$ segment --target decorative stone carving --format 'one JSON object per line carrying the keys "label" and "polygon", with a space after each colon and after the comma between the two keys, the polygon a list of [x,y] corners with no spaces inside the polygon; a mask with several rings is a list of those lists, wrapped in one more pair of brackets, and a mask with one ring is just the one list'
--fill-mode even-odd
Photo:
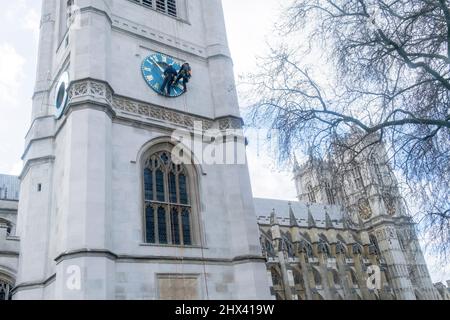
{"label": "decorative stone carving", "polygon": [[81,99],[84,97],[107,102],[108,104],[112,104],[112,100],[113,94],[111,88],[105,83],[98,81],[88,79],[86,80],[82,80],[74,82],[70,87],[68,96],[69,100],[69,104],[73,102],[76,99]]}
{"label": "decorative stone carving", "polygon": [[370,203],[369,203],[368,199],[363,198],[358,201],[358,205],[359,213],[360,217],[365,220],[370,219],[372,216],[372,211],[370,207]]}
{"label": "decorative stone carving", "polygon": [[49,13],[44,15],[43,15],[41,19],[40,23],[41,27],[44,23],[53,22],[52,16],[53,15]]}
{"label": "decorative stone carving", "polygon": [[214,123],[212,120],[205,119],[191,115],[186,114],[165,108],[149,104],[140,103],[126,98],[120,97],[113,97],[113,108],[129,113],[131,113],[148,118],[186,127],[190,128],[190,129],[194,128],[195,122],[202,122],[204,131],[212,128]]}
{"label": "decorative stone carving", "polygon": [[384,194],[383,197],[383,199],[387,212],[390,216],[394,216],[396,213],[396,208],[394,198],[389,194]]}
{"label": "decorative stone carving", "polygon": [[243,123],[242,119],[238,118],[230,117],[226,117],[228,118],[222,118],[218,120],[219,124],[219,129],[221,130],[240,129],[243,127]]}

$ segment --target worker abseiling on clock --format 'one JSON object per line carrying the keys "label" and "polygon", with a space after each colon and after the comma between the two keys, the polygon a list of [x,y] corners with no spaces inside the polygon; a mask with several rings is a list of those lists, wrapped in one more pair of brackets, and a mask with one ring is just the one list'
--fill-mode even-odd
{"label": "worker abseiling on clock", "polygon": [[170,92],[175,79],[177,77],[178,73],[172,65],[170,65],[165,69],[164,74],[164,79],[163,83],[161,87],[161,92],[164,93],[166,92],[166,95],[170,96]]}
{"label": "worker abseiling on clock", "polygon": [[187,92],[187,84],[192,76],[192,70],[189,64],[190,63],[184,63],[178,73],[175,83],[177,85],[180,80],[184,81],[181,83],[183,84],[184,92]]}

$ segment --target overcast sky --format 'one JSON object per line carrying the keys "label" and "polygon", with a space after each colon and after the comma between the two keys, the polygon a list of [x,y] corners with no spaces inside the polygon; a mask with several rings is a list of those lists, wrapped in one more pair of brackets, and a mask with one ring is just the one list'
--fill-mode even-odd
{"label": "overcast sky", "polygon": [[[41,1],[35,0],[21,0],[7,1],[3,0],[0,15],[0,173],[19,175],[22,167],[21,157],[23,150],[25,135],[30,125],[31,101],[35,76]],[[255,57],[264,54],[269,36],[280,9],[280,0],[223,0],[230,46],[233,55],[236,76],[244,75],[256,69]],[[276,168],[272,155],[267,153],[263,142],[258,143],[256,139],[250,139],[250,145],[248,151],[249,165],[254,195],[258,197],[293,200],[296,195],[295,189],[290,170],[282,171]],[[443,281],[450,273],[442,271],[442,267],[432,264],[431,271],[435,281]],[[238,92],[240,87],[238,80]]]}

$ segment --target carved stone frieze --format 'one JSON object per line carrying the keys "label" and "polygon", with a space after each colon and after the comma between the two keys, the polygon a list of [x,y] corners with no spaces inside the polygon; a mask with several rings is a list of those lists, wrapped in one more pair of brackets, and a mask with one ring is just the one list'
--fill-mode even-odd
{"label": "carved stone frieze", "polygon": [[185,128],[192,129],[195,127],[196,123],[201,122],[204,130],[215,129],[224,130],[239,129],[243,129],[243,120],[233,116],[216,119],[209,119],[190,114],[185,113],[175,110],[138,101],[125,97],[114,95],[113,91],[107,83],[90,79],[77,81],[72,83],[69,89],[69,104],[76,102],[80,102],[84,100],[91,100],[99,102],[107,102],[111,107],[117,111],[122,112],[122,115],[131,114],[134,116],[141,117],[143,121],[154,120],[180,126]]}
{"label": "carved stone frieze", "polygon": [[87,79],[88,80],[83,80],[72,83],[69,89],[68,98],[68,104],[75,102],[75,100],[82,100],[84,97],[88,100],[92,100],[103,101],[109,104],[112,104],[113,97],[113,93],[111,88],[105,83],[98,81]]}

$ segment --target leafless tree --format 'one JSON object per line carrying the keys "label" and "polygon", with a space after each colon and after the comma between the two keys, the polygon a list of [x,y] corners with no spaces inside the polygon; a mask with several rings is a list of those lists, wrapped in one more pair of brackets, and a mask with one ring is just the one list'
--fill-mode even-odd
{"label": "leafless tree", "polygon": [[[450,13],[449,0],[293,0],[284,12],[276,29],[285,40],[270,49],[270,54],[260,60],[259,71],[250,77],[253,85],[252,91],[257,94],[251,116],[255,124],[265,124],[279,131],[280,156],[286,157],[299,148],[305,152],[324,158],[336,143],[349,149],[361,151],[377,143],[383,143],[389,147],[390,163],[393,168],[401,173],[409,188],[409,196],[418,202],[421,214],[420,225],[434,240],[429,243],[444,259],[450,248],[450,115],[449,111],[450,73]],[[365,136],[378,137],[370,145],[364,144],[364,139],[353,140],[346,139],[356,130]],[[311,54],[327,62],[320,68],[311,68]]]}

